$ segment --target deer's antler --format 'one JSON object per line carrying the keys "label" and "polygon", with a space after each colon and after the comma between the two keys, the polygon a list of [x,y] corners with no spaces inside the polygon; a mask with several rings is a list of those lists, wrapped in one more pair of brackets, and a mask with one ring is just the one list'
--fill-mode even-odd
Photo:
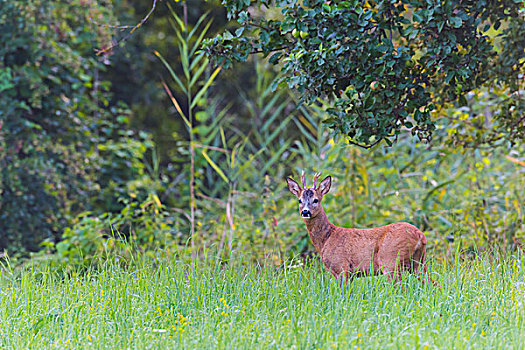
{"label": "deer's antler", "polygon": [[320,172],[319,172],[315,174],[314,177],[314,185],[313,185],[315,189],[317,186],[317,181],[318,179],[321,174]]}
{"label": "deer's antler", "polygon": [[305,174],[304,170],[302,170],[302,181],[303,189],[306,189],[306,185]]}

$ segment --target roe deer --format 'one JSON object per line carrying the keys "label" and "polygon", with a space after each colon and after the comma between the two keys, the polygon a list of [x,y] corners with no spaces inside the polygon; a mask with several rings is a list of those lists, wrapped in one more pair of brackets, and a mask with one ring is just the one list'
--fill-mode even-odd
{"label": "roe deer", "polygon": [[314,188],[306,188],[303,170],[302,177],[302,188],[291,177],[287,178],[288,188],[299,200],[299,211],[305,222],[310,237],[326,268],[338,279],[342,281],[351,277],[375,273],[385,273],[393,280],[401,278],[401,271],[406,270],[414,273],[418,272],[422,274],[426,273],[425,259],[427,238],[419,229],[412,225],[404,222],[395,223],[380,227],[369,229],[362,229],[338,227],[329,222],[321,204],[323,196],[329,192],[331,185],[331,177],[327,176],[317,187],[317,181],[320,174],[314,175]]}

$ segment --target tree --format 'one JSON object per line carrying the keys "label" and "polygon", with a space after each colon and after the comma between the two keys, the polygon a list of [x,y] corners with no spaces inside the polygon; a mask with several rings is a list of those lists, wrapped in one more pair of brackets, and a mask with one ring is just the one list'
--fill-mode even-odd
{"label": "tree", "polygon": [[34,0],[0,0],[0,116],[0,251],[9,248],[9,253],[38,250],[42,239],[57,240],[72,217],[79,212],[106,205],[103,210],[116,203],[115,198],[101,198],[101,194],[119,194],[123,183],[144,171],[134,161],[144,153],[145,145],[125,128],[127,121],[126,109],[109,104],[108,83],[98,78],[99,72],[105,67],[96,59],[93,47],[109,42],[112,36],[106,29],[90,26],[89,17],[112,17],[108,1],[91,4],[84,0],[62,1]]}
{"label": "tree", "polygon": [[392,0],[388,1],[262,0],[224,0],[230,18],[240,25],[234,32],[227,31],[206,42],[205,50],[218,64],[229,66],[235,61],[245,61],[250,54],[261,53],[273,63],[279,65],[284,75],[274,86],[287,85],[298,90],[306,102],[313,103],[319,98],[331,100],[330,117],[324,120],[329,126],[348,138],[349,142],[368,148],[384,140],[389,144],[396,139],[404,126],[420,139],[430,141],[435,127],[434,111],[448,103],[459,107],[467,104],[467,93],[481,88],[485,89],[496,87],[502,96],[490,116],[496,137],[480,140],[482,142],[503,139],[514,142],[525,138],[525,98],[523,90],[525,35],[523,0],[481,1]]}

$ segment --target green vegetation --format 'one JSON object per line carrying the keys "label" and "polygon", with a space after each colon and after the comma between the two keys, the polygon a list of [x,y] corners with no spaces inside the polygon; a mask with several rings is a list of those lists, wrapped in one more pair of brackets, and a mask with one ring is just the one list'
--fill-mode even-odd
{"label": "green vegetation", "polygon": [[134,180],[136,184],[144,177],[145,169],[140,160],[148,148],[152,147],[147,135],[129,130],[129,111],[125,105],[109,103],[108,82],[100,79],[99,72],[105,69],[103,63],[95,58],[93,46],[104,44],[111,39],[108,29],[90,27],[88,18],[101,16],[114,18],[103,0],[96,6],[89,6],[83,1],[56,2],[44,1],[12,1],[0,0],[0,42],[5,43],[0,51],[0,250],[7,250],[12,255],[29,251],[38,251],[43,240],[57,241],[74,216],[84,210],[115,210],[118,197],[127,192],[128,181]]}
{"label": "green vegetation", "polygon": [[[523,0],[512,0],[493,2],[393,0],[366,1],[352,0],[327,2],[323,0],[224,0],[230,18],[239,26],[236,30],[226,31],[207,42],[207,52],[221,64],[228,66],[234,61],[245,61],[250,54],[262,53],[284,73],[275,84],[296,88],[304,101],[311,103],[321,98],[333,101],[326,123],[354,144],[370,147],[384,140],[389,145],[396,141],[403,128],[407,128],[421,140],[430,141],[437,124],[431,113],[448,101],[459,107],[466,105],[465,95],[471,91],[477,92],[484,87],[497,87],[505,90],[505,98],[498,103],[497,112],[493,114],[495,132],[504,134],[505,139],[511,142],[525,138],[525,129],[522,117],[525,113],[525,100],[519,91],[523,89],[525,34]],[[257,7],[265,8],[269,11],[253,11]]]}
{"label": "green vegetation", "polygon": [[495,348],[519,349],[525,347],[525,266],[523,257],[515,256],[506,261],[485,257],[478,257],[472,261],[457,261],[450,265],[432,264],[431,274],[442,287],[437,289],[420,283],[409,275],[400,283],[392,284],[383,277],[361,278],[341,286],[316,263],[304,267],[298,262],[289,262],[277,270],[272,264],[259,267],[241,265],[242,257],[236,257],[232,264],[216,267],[210,253],[207,260],[198,260],[193,269],[167,251],[159,251],[155,260],[138,258],[123,268],[120,259],[112,258],[97,270],[72,272],[64,276],[52,270],[30,265],[16,271],[6,268],[0,278],[0,348],[130,348],[145,349],[162,347],[263,349],[290,348],[332,349]]}
{"label": "green vegetation", "polygon": [[[522,8],[514,2],[507,8],[484,7],[479,15],[492,24],[484,33],[477,53],[474,46],[451,46],[450,34],[475,24],[475,14],[458,12],[441,28],[446,35],[428,43],[449,73],[453,72],[449,62],[496,56],[455,72],[449,87],[398,85],[400,79],[423,73],[408,60],[428,60],[431,51],[422,52],[428,28],[414,25],[393,32],[385,65],[384,81],[372,77],[367,69],[352,69],[366,85],[345,82],[346,94],[338,108],[331,94],[320,93],[313,104],[304,104],[302,93],[283,85],[275,90],[275,82],[308,75],[286,75],[286,69],[295,69],[285,57],[254,55],[228,69],[211,65],[201,43],[229,44],[245,35],[263,35],[260,28],[252,32],[226,20],[226,10],[216,2],[158,1],[148,22],[141,22],[152,4],[140,0],[90,1],[0,0],[0,42],[9,44],[0,47],[0,348],[155,348],[160,347],[207,348],[472,348],[525,347],[524,315],[525,169],[523,130]],[[310,178],[317,171],[333,177],[332,189],[322,202],[329,218],[336,226],[373,227],[408,220],[427,235],[431,275],[443,287],[436,289],[408,277],[400,284],[390,284],[384,276],[353,280],[340,287],[321,267],[293,198],[286,189],[285,176],[296,176],[304,169]],[[329,46],[315,51],[312,46],[320,37],[290,26],[283,35],[297,45],[296,59],[313,59]],[[409,7],[395,7],[411,20],[430,25],[429,12],[414,0]],[[369,63],[380,69],[378,44],[369,30],[352,50],[369,50],[377,60]],[[411,88],[418,103],[407,103],[406,115],[388,113]],[[346,8],[333,2],[314,9],[324,22],[327,14],[342,15]],[[398,64],[389,65],[404,34],[409,40]],[[275,8],[253,12],[268,24],[274,26]],[[350,110],[363,107],[369,117],[364,125],[360,114],[343,126]],[[430,62],[429,80],[448,78]],[[366,97],[364,105],[345,106],[345,97]],[[354,62],[327,56],[323,67]],[[215,36],[226,28],[237,36],[218,42]],[[119,29],[120,24],[144,23],[132,33]],[[366,149],[351,144],[360,141],[367,147],[382,139],[391,140]],[[366,17],[381,2],[367,1]],[[333,83],[316,74],[318,84],[330,88]],[[287,19],[304,25],[304,14]],[[361,24],[374,18],[385,25],[379,11]],[[422,142],[413,132],[425,139],[432,131],[432,142]],[[115,42],[129,35],[129,39],[107,50]],[[369,111],[381,126],[374,128]]]}
{"label": "green vegetation", "polygon": [[[138,38],[131,36],[129,47],[115,48],[115,56],[95,57],[94,47],[106,47],[113,28],[94,24],[89,18],[96,15],[99,23],[112,23],[115,13],[130,18],[128,2],[117,2],[115,7],[87,5],[84,1],[57,4],[35,1],[26,4],[15,1],[2,5],[2,16],[19,24],[6,27],[4,36],[13,35],[19,39],[2,50],[0,72],[7,77],[2,86],[0,118],[0,193],[0,249],[10,258],[27,257],[29,252],[38,251],[38,256],[68,269],[102,263],[107,255],[125,253],[124,242],[132,242],[143,252],[154,255],[157,248],[168,248],[194,257],[212,245],[218,249],[219,260],[228,258],[232,251],[243,251],[246,260],[261,262],[268,254],[276,261],[310,255],[314,252],[294,202],[285,189],[284,178],[306,169],[310,175],[319,170],[334,177],[334,191],[323,203],[330,219],[340,226],[370,227],[406,220],[421,228],[429,238],[430,254],[450,256],[460,238],[469,251],[487,250],[510,254],[521,248],[525,233],[523,144],[518,138],[509,144],[504,134],[492,132],[499,128],[496,114],[506,99],[504,86],[483,87],[462,96],[463,106],[446,102],[432,113],[433,141],[429,145],[412,138],[410,128],[401,128],[392,147],[381,144],[368,151],[348,145],[347,140],[331,133],[325,121],[334,104],[323,100],[310,107],[301,104],[296,92],[284,88],[274,91],[273,82],[282,78],[272,70],[272,64],[256,56],[245,66],[234,70],[253,72],[247,80],[232,78],[228,70],[213,68],[199,48],[203,39],[219,30],[209,16],[191,12],[184,17],[186,2],[159,5],[159,23],[152,28],[140,27]],[[159,73],[155,86],[168,102],[163,115],[155,109],[148,119],[157,121],[169,117],[173,121],[157,129],[148,129],[140,120],[134,100],[129,108],[118,100],[123,96],[110,59],[120,62],[127,55],[126,48],[140,50],[133,41],[144,37],[152,43],[154,33],[169,33],[174,51],[159,45],[159,51],[148,52]],[[147,65],[128,74],[140,80]],[[170,142],[158,136],[170,133]],[[97,72],[113,81],[102,80]],[[32,81],[37,90],[26,85]],[[32,15],[42,12],[43,19]]]}

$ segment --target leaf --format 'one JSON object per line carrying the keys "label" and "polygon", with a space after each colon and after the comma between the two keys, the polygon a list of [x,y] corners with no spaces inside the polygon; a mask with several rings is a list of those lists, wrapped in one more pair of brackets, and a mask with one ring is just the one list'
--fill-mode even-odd
{"label": "leaf", "polygon": [[220,66],[215,69],[215,70],[211,75],[207,82],[205,84],[199,91],[195,96],[191,104],[190,108],[192,108],[196,105],[198,101],[202,96],[208,89],[217,75],[220,71],[221,70],[221,66]]}
{"label": "leaf", "polygon": [[438,31],[439,34],[442,30],[444,26],[445,22],[443,21],[440,22],[439,21],[437,25]]}
{"label": "leaf", "polygon": [[203,39],[209,28],[212,23],[212,20],[210,20],[207,24],[202,30],[193,47],[190,52],[190,55],[193,55],[199,47],[202,42]]}
{"label": "leaf", "polygon": [[274,53],[269,59],[269,62],[272,64],[277,64],[281,56],[281,53],[279,52]]}
{"label": "leaf", "polygon": [[249,159],[241,166],[239,168],[236,173],[234,177],[236,179],[255,159],[258,156],[265,150],[265,148],[261,148],[254,154],[249,156]]}
{"label": "leaf", "polygon": [[179,87],[180,87],[183,92],[187,92],[187,90],[183,83],[182,82],[178,77],[177,74],[173,71],[171,67],[168,63],[162,56],[159,52],[155,51],[154,52],[154,53],[161,61],[168,70],[171,76],[175,81]]}
{"label": "leaf", "polygon": [[206,59],[197,70],[193,75],[189,84],[190,89],[191,89],[204,71],[205,69],[208,65],[208,60]]}
{"label": "leaf", "polygon": [[270,167],[274,166],[275,163],[279,161],[281,154],[288,150],[290,145],[290,141],[286,141],[280,148],[279,150],[275,151],[275,152],[270,159],[265,162],[266,163],[264,167],[261,172],[263,175]]}
{"label": "leaf", "polygon": [[461,18],[459,17],[451,17],[449,20],[450,23],[456,28],[457,28],[461,27],[463,22]]}
{"label": "leaf", "polygon": [[162,82],[163,86],[168,95],[169,96],[172,103],[175,107],[177,111],[182,118],[189,130],[191,128],[191,124],[187,117],[186,117],[177,101],[172,94],[169,88],[163,80]]}
{"label": "leaf", "polygon": [[376,98],[374,96],[370,96],[365,100],[365,104],[364,106],[366,110],[370,110],[374,106],[376,102]]}
{"label": "leaf", "polygon": [[456,181],[456,179],[452,179],[452,180],[447,181],[437,185],[430,190],[424,198],[422,202],[423,202],[425,206],[428,200],[429,200],[433,193],[437,191],[437,190],[450,184]]}
{"label": "leaf", "polygon": [[159,208],[162,207],[161,201],[160,201],[159,197],[155,194],[153,194],[152,197],[155,203]]}
{"label": "leaf", "polygon": [[218,174],[226,183],[229,183],[229,180],[222,170],[209,156],[205,150],[202,150],[201,152],[204,157],[212,167]]}

